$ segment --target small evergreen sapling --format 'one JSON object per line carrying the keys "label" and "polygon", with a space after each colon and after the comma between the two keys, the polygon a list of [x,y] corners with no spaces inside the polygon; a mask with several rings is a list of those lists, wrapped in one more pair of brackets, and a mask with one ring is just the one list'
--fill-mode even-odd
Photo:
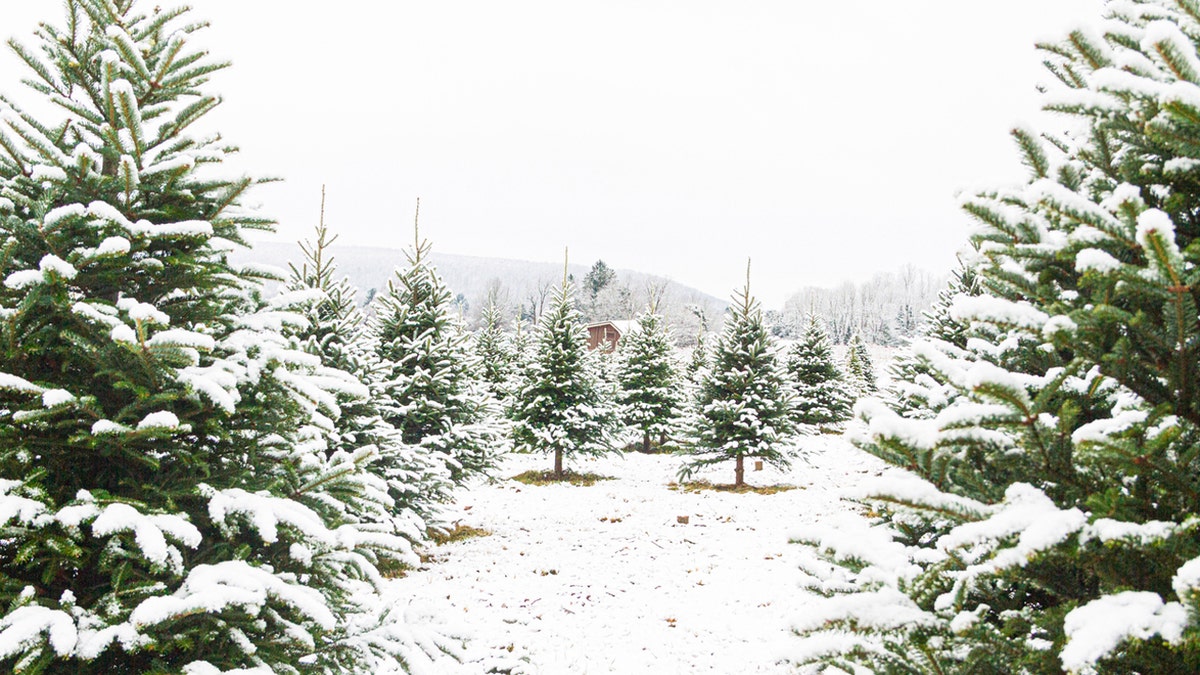
{"label": "small evergreen sapling", "polygon": [[800,424],[816,426],[838,424],[849,419],[853,402],[847,391],[847,384],[843,375],[834,362],[828,336],[816,317],[812,316],[803,336],[787,350],[786,366],[790,383],[794,391],[797,420]]}
{"label": "small evergreen sapling", "polygon": [[[348,452],[362,448],[374,448],[379,456],[368,468],[383,484],[371,487],[388,495],[386,512],[368,515],[368,522],[388,527],[414,544],[426,543],[428,526],[440,523],[444,503],[450,500],[451,477],[441,454],[404,441],[400,431],[383,419],[382,410],[390,403],[381,381],[382,364],[368,342],[366,316],[356,303],[356,292],[346,277],[337,275],[337,266],[330,249],[336,238],[324,224],[324,188],[320,219],[313,239],[299,243],[305,258],[298,264],[290,264],[291,275],[280,296],[299,303],[307,323],[289,326],[287,332],[306,351],[322,359],[325,378],[340,372],[354,375],[353,383],[339,382],[334,392],[340,415],[327,423],[329,452]],[[415,567],[420,561],[411,550],[400,562]]]}
{"label": "small evergreen sapling", "polygon": [[845,372],[852,385],[856,398],[877,392],[876,376],[874,370],[874,365],[867,348],[859,333],[854,333],[848,345]]}
{"label": "small evergreen sapling", "polygon": [[637,318],[637,328],[622,336],[619,352],[618,376],[620,387],[618,398],[624,425],[641,433],[642,452],[650,453],[652,435],[659,436],[659,444],[677,429],[683,403],[683,383],[675,363],[672,332],[664,317],[650,310]]}
{"label": "small evergreen sapling", "polygon": [[597,353],[588,350],[587,336],[574,301],[572,289],[564,267],[563,283],[556,288],[532,338],[530,357],[525,367],[522,390],[514,399],[512,408],[514,448],[518,451],[554,454],[554,477],[564,478],[564,460],[579,456],[594,456],[612,452],[612,435],[616,420],[614,405],[602,381]]}
{"label": "small evergreen sapling", "polygon": [[500,408],[479,376],[481,368],[458,314],[454,310],[451,294],[429,260],[430,245],[414,226],[414,245],[407,253],[409,267],[398,270],[385,291],[376,297],[371,332],[375,353],[382,363],[379,383],[388,399],[382,412],[385,420],[399,430],[405,443],[416,445],[443,456],[453,481],[458,485],[473,477],[488,476],[502,451],[503,430],[499,422]]}
{"label": "small evergreen sapling", "polygon": [[710,369],[704,373],[696,398],[694,412],[689,423],[687,457],[679,473],[680,481],[689,478],[700,468],[732,460],[735,464],[735,486],[744,486],[744,461],[746,457],[761,459],[783,469],[790,464],[787,446],[797,432],[792,395],[772,339],[764,325],[759,304],[750,294],[748,264],[746,286],[733,297],[733,303],[723,331],[715,346]]}

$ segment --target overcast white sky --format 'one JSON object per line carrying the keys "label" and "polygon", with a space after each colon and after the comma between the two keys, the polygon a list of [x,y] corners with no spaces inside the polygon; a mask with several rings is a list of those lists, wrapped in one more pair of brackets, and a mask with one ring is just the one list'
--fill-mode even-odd
{"label": "overcast white sky", "polygon": [[[1024,175],[1007,133],[1014,122],[1037,119],[1036,83],[1045,79],[1032,43],[1097,17],[1099,0],[869,0],[813,3],[800,0],[610,0],[606,2],[457,0],[434,2],[251,0],[196,0],[195,16],[213,21],[205,39],[216,56],[234,61],[211,85],[226,101],[212,116],[216,129],[242,147],[244,170],[286,179],[255,194],[285,240],[306,237],[317,220],[320,185],[328,185],[327,221],[348,244],[402,247],[410,241],[414,201],[421,197],[422,229],[441,252],[556,262],[569,245],[573,262],[657,272],[724,298],[742,282],[746,257],[752,257],[754,292],[771,308],[804,285],[833,285],[911,262],[931,270],[949,269],[967,229],[954,195],[963,187],[1018,182]],[[37,21],[60,18],[60,2],[0,0],[3,32],[27,42]],[[24,100],[14,56],[0,58],[0,90]]]}

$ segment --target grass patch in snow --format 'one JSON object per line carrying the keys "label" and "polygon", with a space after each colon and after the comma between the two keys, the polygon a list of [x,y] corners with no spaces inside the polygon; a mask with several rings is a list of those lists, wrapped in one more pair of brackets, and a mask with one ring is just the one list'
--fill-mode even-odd
{"label": "grass patch in snow", "polygon": [[723,492],[746,493],[753,493],[767,495],[794,490],[796,486],[783,484],[779,485],[755,486],[747,484],[739,487],[729,484],[714,484],[706,480],[684,482],[683,484],[673,482],[668,485],[669,489],[677,491],[681,490],[685,492],[697,492],[708,490]]}
{"label": "grass patch in snow", "polygon": [[565,471],[562,477],[556,477],[553,471],[546,471],[530,470],[512,477],[512,480],[529,485],[545,485],[567,483],[578,486],[590,486],[602,480],[612,480],[612,477],[591,473],[581,473],[569,470]]}
{"label": "grass patch in snow", "polygon": [[485,529],[470,526],[459,523],[451,530],[447,532],[435,531],[430,531],[429,534],[431,542],[436,545],[441,545],[478,537],[484,537],[489,536],[493,533]]}

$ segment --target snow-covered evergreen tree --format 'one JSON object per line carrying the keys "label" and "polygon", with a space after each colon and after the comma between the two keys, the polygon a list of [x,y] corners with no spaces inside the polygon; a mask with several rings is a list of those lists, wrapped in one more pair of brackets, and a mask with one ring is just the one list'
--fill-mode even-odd
{"label": "snow-covered evergreen tree", "polygon": [[674,338],[665,318],[653,311],[648,311],[637,318],[637,328],[622,336],[619,352],[618,377],[620,388],[618,399],[624,424],[641,435],[641,452],[651,452],[651,436],[658,436],[660,444],[678,428],[684,400],[681,374],[677,371],[674,355]]}
{"label": "snow-covered evergreen tree", "polygon": [[787,351],[786,364],[789,381],[794,390],[797,421],[801,424],[817,426],[838,424],[849,419],[853,401],[847,390],[846,380],[834,361],[828,336],[815,315],[810,317],[809,325],[801,339],[791,345]]}
{"label": "snow-covered evergreen tree", "polygon": [[[405,443],[399,430],[384,420],[381,411],[391,403],[381,377],[386,369],[368,342],[366,315],[355,302],[356,292],[346,276],[338,277],[336,263],[329,249],[337,237],[330,233],[324,222],[324,194],[322,190],[321,217],[312,240],[299,243],[305,258],[298,264],[291,264],[291,275],[280,297],[299,304],[307,323],[287,327],[287,332],[306,351],[322,359],[326,378],[339,372],[353,374],[356,386],[343,385],[335,391],[340,415],[328,424],[329,451],[348,451],[373,445],[381,455],[368,468],[383,481],[383,490],[391,496],[386,514],[369,516],[370,523],[385,525],[415,544],[426,542],[428,526],[441,524],[442,504],[450,500],[450,474],[440,452],[431,452],[418,444]],[[412,554],[400,562],[414,566],[420,561]]]}
{"label": "snow-covered evergreen tree", "polygon": [[715,346],[710,369],[704,375],[696,396],[695,409],[689,424],[685,463],[679,473],[680,481],[689,478],[700,468],[733,460],[735,464],[735,486],[744,486],[744,461],[746,457],[761,459],[775,466],[785,467],[790,464],[787,446],[797,432],[792,404],[793,397],[774,343],[763,323],[760,305],[750,294],[748,265],[746,287],[733,295],[733,302],[722,333]]}
{"label": "snow-covered evergreen tree", "polygon": [[[31,70],[29,85],[54,106],[41,118],[24,113],[5,98],[0,108],[0,439],[0,671],[30,673],[205,673],[362,672],[400,669],[393,648],[415,636],[411,629],[372,631],[374,558],[407,552],[405,540],[356,526],[381,496],[366,494],[373,448],[327,452],[327,422],[338,414],[335,392],[360,386],[346,373],[332,372],[281,334],[282,327],[305,322],[285,301],[266,307],[258,299],[257,274],[230,266],[226,252],[242,242],[245,228],[270,228],[270,222],[247,212],[241,203],[256,179],[222,177],[219,165],[232,150],[217,138],[196,139],[185,132],[219,103],[203,86],[223,65],[188,45],[190,37],[205,24],[186,21],[186,9],[140,9],[130,0],[70,0],[64,26],[41,25],[36,50],[12,44]],[[419,648],[403,656],[417,663]]]}
{"label": "snow-covered evergreen tree", "polygon": [[980,227],[971,240],[980,256],[970,264],[979,277],[980,295],[958,294],[947,313],[962,328],[961,338],[916,340],[912,348],[931,373],[928,399],[932,414],[902,416],[873,401],[859,405],[868,430],[863,446],[921,476],[873,485],[862,495],[883,521],[863,533],[812,529],[802,537],[827,555],[806,564],[815,588],[832,595],[806,609],[800,655],[847,671],[862,667],[879,672],[1194,673],[1200,663],[1200,497],[1193,478],[1200,472],[1200,342],[1197,168],[1200,164],[1200,10],[1187,0],[1108,1],[1103,23],[1041,46],[1058,85],[1048,90],[1048,109],[1074,117],[1074,132],[1043,136],[1022,127],[1013,132],[1031,174],[1027,184],[972,196],[965,205]]}
{"label": "snow-covered evergreen tree", "polygon": [[869,395],[877,391],[876,377],[874,370],[874,365],[867,348],[860,335],[856,332],[851,338],[848,344],[845,364],[845,373],[851,384],[855,397]]}
{"label": "snow-covered evergreen tree", "polygon": [[433,453],[441,453],[456,485],[476,476],[488,476],[502,450],[503,429],[499,422],[500,408],[480,377],[481,364],[471,348],[469,338],[454,307],[452,295],[429,260],[430,242],[421,239],[415,225],[412,251],[406,251],[409,267],[397,271],[385,290],[376,297],[371,335],[376,355],[382,362],[381,385],[388,401],[382,411],[385,421],[400,430],[404,443],[422,446]]}
{"label": "snow-covered evergreen tree", "polygon": [[503,329],[503,316],[494,295],[490,293],[480,317],[482,326],[474,335],[474,349],[482,368],[482,378],[497,401],[504,404],[514,390],[513,381],[517,371],[516,360],[518,356],[515,352],[512,338]]}
{"label": "snow-covered evergreen tree", "polygon": [[[948,400],[954,385],[945,381],[926,359],[910,348],[899,353],[888,368],[890,376],[887,397],[890,406],[903,416],[933,417]],[[933,306],[922,314],[925,320],[919,338],[966,350],[968,324],[955,318],[951,313],[951,307],[959,295],[975,296],[980,294],[978,276],[971,267],[962,264],[954,272],[950,283],[938,296]]]}
{"label": "snow-covered evergreen tree", "polygon": [[514,450],[554,454],[554,476],[564,477],[564,460],[580,456],[594,456],[611,452],[616,418],[614,404],[608,396],[596,360],[601,357],[587,348],[587,336],[574,300],[572,286],[564,272],[563,282],[553,293],[549,307],[543,314],[537,329],[523,378],[523,387],[512,403]]}

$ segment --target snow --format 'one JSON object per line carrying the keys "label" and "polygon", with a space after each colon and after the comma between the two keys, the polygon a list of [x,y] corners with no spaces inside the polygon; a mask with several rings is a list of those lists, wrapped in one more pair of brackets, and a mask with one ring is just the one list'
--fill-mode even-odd
{"label": "snow", "polygon": [[20,377],[6,373],[0,372],[0,389],[3,389],[20,392],[34,394],[43,393],[44,389]]}
{"label": "snow", "polygon": [[143,601],[131,612],[130,621],[136,627],[152,626],[194,612],[218,613],[232,607],[239,607],[254,615],[262,609],[269,597],[289,605],[325,629],[332,629],[336,620],[317,590],[300,585],[289,583],[272,572],[235,560],[209,565],[199,565],[190,570],[186,579],[178,591],[172,595],[150,597]]}
{"label": "snow", "polygon": [[60,655],[68,654],[74,649],[78,636],[74,621],[68,613],[37,605],[20,607],[0,618],[0,659],[6,659],[23,651],[26,647],[39,641],[45,633],[54,652]]}
{"label": "snow", "polygon": [[180,427],[180,421],[176,415],[168,411],[161,411],[146,415],[137,425],[137,429],[152,429],[156,428],[167,429],[175,429]]}
{"label": "snow", "polygon": [[1095,663],[1130,638],[1146,639],[1159,634],[1168,642],[1177,643],[1182,637],[1184,627],[1187,623],[1187,610],[1177,602],[1166,603],[1154,592],[1126,591],[1099,598],[1073,610],[1065,616],[1064,627],[1067,641],[1060,655],[1064,668],[1072,672],[1096,673]]}
{"label": "snow", "polygon": [[1119,269],[1121,265],[1120,261],[1105,251],[1094,248],[1089,248],[1081,250],[1077,253],[1075,267],[1077,272],[1093,271],[1104,273],[1110,272]]}
{"label": "snow", "polygon": [[[522,661],[513,672],[549,675],[583,673],[792,673],[794,668],[778,661],[794,652],[797,639],[789,629],[818,605],[820,599],[799,587],[805,575],[797,565],[808,549],[788,542],[797,529],[849,511],[853,507],[839,499],[843,490],[888,469],[838,436],[810,436],[798,441],[809,462],[796,462],[790,471],[747,471],[747,481],[755,485],[794,484],[800,489],[769,495],[668,490],[682,459],[665,455],[608,456],[574,464],[575,469],[615,477],[588,487],[525,485],[508,480],[474,486],[459,497],[463,523],[493,533],[433,549],[434,562],[393,583],[395,593],[411,598],[409,615],[462,623],[473,636],[468,649],[471,659],[502,658]],[[548,469],[549,459],[541,455],[508,455],[498,475],[511,476],[530,469]],[[726,484],[733,480],[732,463],[704,470],[696,477]],[[479,672],[477,664],[468,663],[465,672]],[[683,514],[691,519],[687,525],[676,522]]]}
{"label": "snow", "polygon": [[131,247],[130,241],[124,237],[115,236],[104,239],[96,250],[96,255],[114,255],[128,253]]}
{"label": "snow", "polygon": [[56,389],[43,392],[42,397],[44,407],[51,408],[71,402],[75,400],[75,396],[63,389]]}
{"label": "snow", "polygon": [[173,548],[167,542],[167,536],[191,548],[198,546],[201,540],[201,535],[198,529],[180,516],[159,514],[150,516],[143,514],[128,504],[116,503],[105,506],[92,524],[93,534],[98,537],[104,537],[120,532],[130,531],[134,533],[135,541],[145,557],[152,562],[165,565],[172,556]]}

